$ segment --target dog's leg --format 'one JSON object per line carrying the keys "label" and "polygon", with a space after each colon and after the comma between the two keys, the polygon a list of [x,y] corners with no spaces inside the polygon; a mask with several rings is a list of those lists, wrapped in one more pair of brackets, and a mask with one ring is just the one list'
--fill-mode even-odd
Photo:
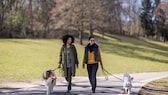
{"label": "dog's leg", "polygon": [[49,83],[47,87],[47,95],[50,95],[51,93],[51,84]]}
{"label": "dog's leg", "polygon": [[50,89],[51,88],[47,87],[47,91],[46,95],[50,95]]}
{"label": "dog's leg", "polygon": [[131,89],[131,87],[129,87],[128,90],[128,95],[130,95]]}
{"label": "dog's leg", "polygon": [[123,90],[123,94],[125,94],[125,87]]}
{"label": "dog's leg", "polygon": [[128,92],[128,88],[126,86],[125,91],[126,95]]}
{"label": "dog's leg", "polygon": [[53,91],[53,87],[54,87],[52,83],[51,85],[51,94]]}
{"label": "dog's leg", "polygon": [[124,87],[123,92],[123,94],[126,94],[127,93],[126,88],[127,87]]}
{"label": "dog's leg", "polygon": [[128,95],[130,95],[130,91],[128,89]]}

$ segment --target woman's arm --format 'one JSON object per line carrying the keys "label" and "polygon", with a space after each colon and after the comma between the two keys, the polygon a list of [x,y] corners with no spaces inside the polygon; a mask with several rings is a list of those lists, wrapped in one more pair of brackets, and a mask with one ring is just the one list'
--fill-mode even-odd
{"label": "woman's arm", "polygon": [[58,68],[60,68],[62,63],[62,57],[63,47],[62,45],[60,52],[59,59],[59,63]]}
{"label": "woman's arm", "polygon": [[85,68],[86,60],[86,48],[84,52],[83,62],[81,63],[83,63],[82,66],[84,68]]}
{"label": "woman's arm", "polygon": [[77,51],[75,46],[72,47],[74,47],[74,51],[75,63],[76,64],[78,65],[79,64]]}
{"label": "woman's arm", "polygon": [[103,65],[101,55],[99,48],[98,50],[98,54],[101,67],[103,70]]}

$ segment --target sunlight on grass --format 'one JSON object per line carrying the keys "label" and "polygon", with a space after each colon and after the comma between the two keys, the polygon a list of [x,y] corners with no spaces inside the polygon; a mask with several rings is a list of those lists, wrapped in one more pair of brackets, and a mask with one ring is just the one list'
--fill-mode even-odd
{"label": "sunlight on grass", "polygon": [[[34,79],[41,79],[42,72],[49,69],[54,69],[58,66],[58,62],[60,49],[62,45],[62,41],[53,39],[48,40],[26,39],[0,39],[0,82],[11,81],[26,81]],[[111,35],[109,34],[104,36],[104,38],[100,38],[103,36],[95,33],[97,42],[98,43],[101,50],[101,51],[103,62],[105,69],[112,73],[122,73],[129,72],[127,73],[148,72],[155,72],[168,71],[168,58],[167,60],[168,52],[168,44],[157,42],[150,41],[140,40],[133,38],[123,37],[125,36]],[[77,49],[79,61],[79,67],[77,70],[77,75],[80,76],[86,76],[87,72],[86,68],[82,70],[82,63],[84,50],[84,46],[78,45],[80,44],[75,43]],[[61,74],[59,70],[58,69],[54,72],[56,72],[57,76],[61,76]],[[103,74],[100,68],[98,71],[98,75],[103,75]],[[84,41],[85,45],[87,44],[87,41]]]}
{"label": "sunlight on grass", "polygon": [[143,87],[141,89],[138,95],[168,95],[168,89],[167,91],[168,83],[168,77],[164,78],[152,81],[148,83]]}

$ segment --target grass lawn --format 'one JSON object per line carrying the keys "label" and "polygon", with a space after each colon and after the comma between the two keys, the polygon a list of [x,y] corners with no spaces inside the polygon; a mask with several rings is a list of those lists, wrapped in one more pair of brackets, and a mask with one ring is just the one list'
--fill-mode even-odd
{"label": "grass lawn", "polygon": [[[42,73],[43,71],[56,68],[58,65],[58,63],[60,48],[62,46],[62,42],[61,40],[51,39],[45,40],[47,39],[0,39],[0,82],[11,81],[26,81],[34,79],[41,79]],[[96,36],[97,43],[98,43],[102,53],[102,57],[105,69],[112,73],[122,73],[126,72],[130,73],[145,72],[155,72],[168,71],[168,45],[167,43],[150,41],[148,40],[140,40],[138,39],[115,35],[107,35],[103,37],[102,39],[100,34],[95,34]],[[80,44],[74,43],[77,48],[78,56],[80,64],[76,74],[79,76],[85,76],[88,74],[87,73],[86,69],[82,69],[82,62],[84,50],[84,46],[78,45]],[[56,69],[56,74],[61,77],[61,74],[58,69],[57,71]],[[100,68],[97,75],[102,75],[102,72]],[[85,46],[87,44],[86,40],[85,42]]]}
{"label": "grass lawn", "polygon": [[166,78],[165,78],[157,80],[150,82],[143,87],[142,88],[139,93],[138,95],[168,95],[168,77]]}

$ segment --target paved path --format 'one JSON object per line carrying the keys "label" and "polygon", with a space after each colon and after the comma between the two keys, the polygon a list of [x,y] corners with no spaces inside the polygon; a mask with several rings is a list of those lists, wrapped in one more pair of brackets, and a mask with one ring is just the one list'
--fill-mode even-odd
{"label": "paved path", "polygon": [[[60,78],[58,77],[57,85],[55,86],[54,91],[52,94],[53,95],[122,95],[122,81],[112,76],[109,76],[107,81],[104,76],[97,78],[97,85],[96,93],[94,94],[91,93],[91,90],[89,82],[87,77],[77,77],[73,78],[73,81],[72,90],[70,93],[66,93],[66,89],[67,89],[66,85],[67,85],[63,78]],[[43,81],[34,81],[30,82],[24,82],[10,83],[6,83],[0,84],[0,95],[45,95],[46,91],[45,88]],[[140,73],[132,74],[130,75],[134,77],[133,83],[133,87],[132,90],[131,95],[137,95],[137,94],[141,87],[147,83],[147,82],[165,77],[168,77],[168,72],[155,72],[153,73]],[[116,74],[115,76],[122,78],[122,74]]]}

